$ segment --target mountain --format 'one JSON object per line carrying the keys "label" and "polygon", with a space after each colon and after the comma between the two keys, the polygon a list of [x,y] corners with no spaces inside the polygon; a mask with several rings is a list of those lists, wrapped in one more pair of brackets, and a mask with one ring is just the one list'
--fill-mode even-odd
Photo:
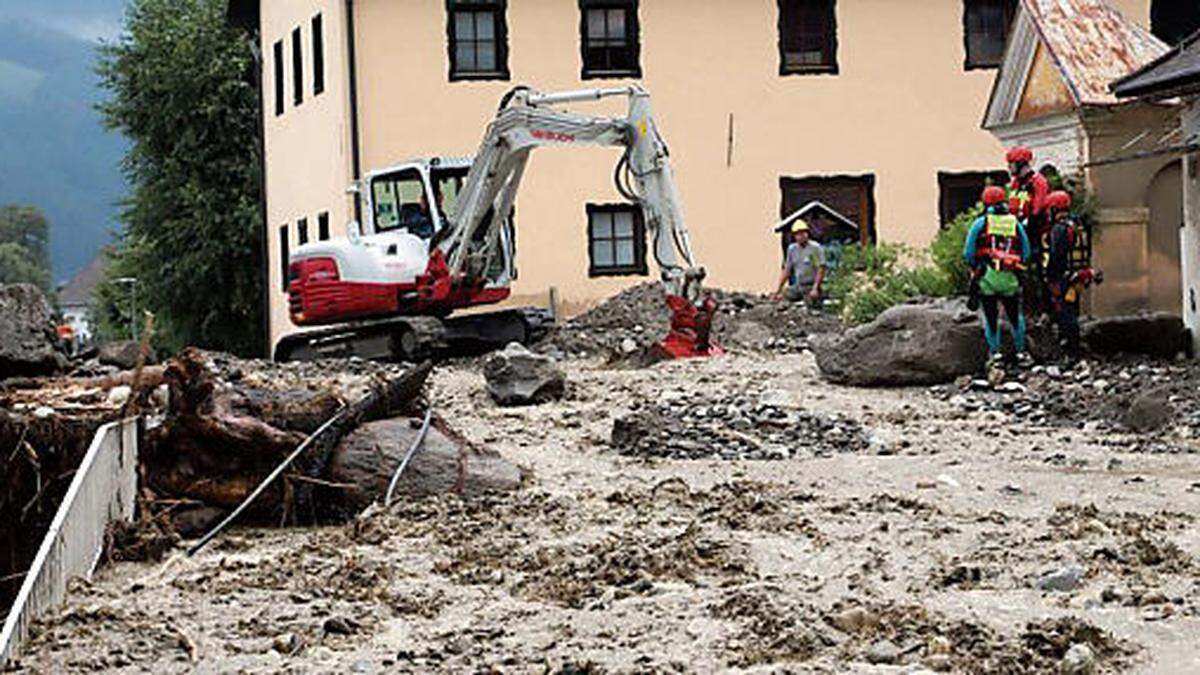
{"label": "mountain", "polygon": [[44,210],[51,224],[51,257],[56,281],[68,280],[97,254],[118,228],[119,201],[125,191],[119,163],[128,144],[119,134],[105,130],[94,105],[104,96],[94,71],[98,39],[113,39],[119,29],[123,0],[4,0],[0,5],[0,203],[32,204]]}

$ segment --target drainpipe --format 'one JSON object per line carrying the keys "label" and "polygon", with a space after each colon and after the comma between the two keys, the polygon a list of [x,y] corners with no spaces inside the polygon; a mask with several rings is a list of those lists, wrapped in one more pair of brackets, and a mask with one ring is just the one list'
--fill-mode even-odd
{"label": "drainpipe", "polygon": [[[356,48],[353,0],[345,0],[348,71],[348,92],[350,112],[351,151],[352,163],[352,176],[354,181],[358,181],[361,177],[360,134],[359,125],[356,64]],[[354,215],[355,221],[361,224],[362,220],[361,204],[359,196],[355,193],[354,200]]]}
{"label": "drainpipe", "polygon": [[260,29],[250,32],[247,38],[249,42],[254,64],[254,78],[260,101],[258,116],[258,137],[257,141],[260,167],[260,195],[259,206],[260,214],[261,288],[262,326],[264,343],[263,354],[266,359],[273,359],[271,329],[271,276],[271,269],[269,251],[269,231],[267,201],[267,166],[265,148],[265,99],[263,93],[263,56],[260,46]]}

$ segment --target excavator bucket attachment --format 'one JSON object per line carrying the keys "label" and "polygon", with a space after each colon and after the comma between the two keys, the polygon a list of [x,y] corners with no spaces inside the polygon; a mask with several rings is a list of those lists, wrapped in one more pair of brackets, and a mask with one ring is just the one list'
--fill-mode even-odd
{"label": "excavator bucket attachment", "polygon": [[667,295],[666,302],[672,313],[669,332],[665,339],[659,345],[664,353],[672,358],[683,358],[713,356],[723,354],[723,349],[711,339],[712,322],[717,306],[713,297],[709,294],[698,304],[694,304],[684,297],[676,295]]}

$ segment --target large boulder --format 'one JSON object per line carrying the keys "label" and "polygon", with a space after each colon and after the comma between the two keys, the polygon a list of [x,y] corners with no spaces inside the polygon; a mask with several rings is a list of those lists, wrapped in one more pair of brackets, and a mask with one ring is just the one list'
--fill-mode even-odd
{"label": "large boulder", "polygon": [[899,305],[886,310],[872,322],[847,331],[844,335],[827,342],[816,349],[817,364],[824,378],[835,383],[869,387],[879,386],[929,385],[949,382],[963,375],[979,372],[985,366],[987,351],[977,313],[969,311],[962,300],[942,301]]}
{"label": "large boulder", "polygon": [[506,406],[527,405],[540,403],[561,398],[565,390],[565,376],[552,357],[534,353],[517,343],[510,343],[505,349],[489,356],[483,367],[488,393],[496,403]]}
{"label": "large boulder", "polygon": [[67,367],[67,358],[62,352],[56,333],[51,308],[44,295],[37,287],[30,284],[0,285],[0,379],[18,376],[39,376],[57,373]]}
{"label": "large boulder", "polygon": [[[140,350],[140,342],[133,340],[126,340],[102,344],[98,350],[98,359],[101,364],[113,366],[127,370],[132,369],[136,367]],[[145,365],[150,365],[156,363],[152,349],[146,358]]]}
{"label": "large boulder", "polygon": [[[469,496],[491,491],[507,491],[519,488],[522,482],[521,471],[497,453],[476,448],[462,440],[446,435],[436,424],[431,426],[421,447],[414,453],[397,486],[397,493],[409,495],[432,495],[455,492]],[[364,424],[346,437],[334,452],[328,468],[327,479],[332,482],[353,485],[354,489],[336,490],[336,499],[348,514],[358,512],[385,494],[391,478],[419,433],[419,428],[413,419],[390,419]]]}
{"label": "large boulder", "polygon": [[1133,315],[1100,318],[1086,321],[1082,326],[1082,340],[1090,352],[1100,355],[1109,355],[1121,353],[1146,355],[1163,358],[1174,358],[1177,354],[1190,352],[1190,334],[1179,316],[1164,312],[1146,312]]}

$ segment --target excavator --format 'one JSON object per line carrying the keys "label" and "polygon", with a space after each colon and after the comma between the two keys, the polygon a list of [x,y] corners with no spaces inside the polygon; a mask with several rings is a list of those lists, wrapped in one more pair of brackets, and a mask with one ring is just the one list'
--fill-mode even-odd
{"label": "excavator", "polygon": [[[274,352],[278,361],[344,356],[415,361],[448,350],[484,349],[536,340],[554,325],[549,310],[532,308],[450,314],[507,300],[517,273],[515,258],[514,202],[531,152],[536,148],[587,145],[611,146],[624,149],[613,174],[618,193],[641,209],[671,313],[668,335],[657,345],[662,356],[678,358],[713,355],[721,350],[709,337],[716,303],[701,287],[706,271],[696,264],[677,194],[667,146],[657,128],[648,92],[638,85],[543,94],[522,85],[505,94],[474,158],[437,157],[418,159],[366,174],[349,189],[364,205],[365,223],[349,222],[345,239],[312,242],[298,247],[288,259],[289,317],[301,330],[280,340]],[[564,104],[625,96],[629,110],[624,118],[582,115],[564,110]]]}

